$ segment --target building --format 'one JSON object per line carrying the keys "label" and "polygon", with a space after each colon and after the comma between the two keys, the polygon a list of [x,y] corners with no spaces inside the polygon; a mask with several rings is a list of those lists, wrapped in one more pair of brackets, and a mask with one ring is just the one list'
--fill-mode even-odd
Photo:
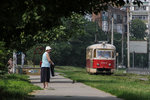
{"label": "building", "polygon": [[150,18],[149,19],[150,7],[149,9],[150,5],[150,0],[142,0],[143,3],[144,4],[139,7],[138,5],[134,5],[132,2],[129,6],[130,6],[130,20],[139,19],[144,21],[147,27],[148,27],[148,25],[149,21],[148,21]]}
{"label": "building", "polygon": [[111,31],[112,23],[112,16],[114,20],[113,26],[114,24],[113,28],[113,31],[118,33],[123,34],[125,31],[126,33],[126,23],[127,17],[126,17],[127,15],[126,10],[125,10],[121,8],[112,7],[108,7],[108,10],[106,11],[102,11],[96,15],[94,14],[92,14],[92,21],[97,22],[103,31],[109,32]]}

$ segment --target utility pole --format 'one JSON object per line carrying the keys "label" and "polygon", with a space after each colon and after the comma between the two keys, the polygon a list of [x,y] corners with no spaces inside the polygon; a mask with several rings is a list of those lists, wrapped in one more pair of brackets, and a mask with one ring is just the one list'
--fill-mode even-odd
{"label": "utility pole", "polygon": [[129,11],[130,7],[131,6],[127,7],[127,68],[130,68],[130,56],[129,47],[130,49],[129,44],[129,40],[130,42],[129,37],[130,36],[129,29]]}
{"label": "utility pole", "polygon": [[122,34],[122,57],[121,55],[122,61],[122,65],[124,65],[124,31]]}
{"label": "utility pole", "polygon": [[97,43],[97,39],[98,29],[99,25],[98,24],[99,20],[96,20],[95,23],[96,32],[95,35],[95,43]]}
{"label": "utility pole", "polygon": [[150,70],[150,3],[149,1],[148,10],[148,67]]}
{"label": "utility pole", "polygon": [[114,36],[113,31],[113,25],[114,21],[113,14],[112,15],[112,22],[111,35],[111,44],[113,45]]}
{"label": "utility pole", "polygon": [[111,12],[109,7],[108,10],[109,8],[108,13],[108,20],[107,18],[108,26],[107,35],[107,39],[108,43],[110,40],[109,35],[111,30],[109,29],[111,29],[110,26],[110,14]]}

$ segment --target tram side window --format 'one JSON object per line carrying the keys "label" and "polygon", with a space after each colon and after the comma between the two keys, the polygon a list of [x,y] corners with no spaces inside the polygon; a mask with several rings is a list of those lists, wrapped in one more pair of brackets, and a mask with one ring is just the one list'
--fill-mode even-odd
{"label": "tram side window", "polygon": [[87,59],[92,58],[92,50],[88,49],[90,50],[87,50],[87,54],[86,55]]}
{"label": "tram side window", "polygon": [[88,60],[90,57],[90,50],[87,50],[86,56]]}
{"label": "tram side window", "polygon": [[114,51],[112,51],[112,58],[116,57],[114,55]]}
{"label": "tram side window", "polygon": [[94,59],[96,56],[96,49],[94,49]]}

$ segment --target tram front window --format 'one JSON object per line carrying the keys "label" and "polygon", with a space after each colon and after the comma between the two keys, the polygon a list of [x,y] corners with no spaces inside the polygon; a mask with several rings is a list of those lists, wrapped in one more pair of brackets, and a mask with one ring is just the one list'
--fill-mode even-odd
{"label": "tram front window", "polygon": [[104,56],[106,58],[110,58],[111,56],[111,52],[109,51],[105,51]]}
{"label": "tram front window", "polygon": [[100,58],[100,57],[105,58],[111,58],[111,51],[104,51],[98,50],[97,53],[97,57]]}

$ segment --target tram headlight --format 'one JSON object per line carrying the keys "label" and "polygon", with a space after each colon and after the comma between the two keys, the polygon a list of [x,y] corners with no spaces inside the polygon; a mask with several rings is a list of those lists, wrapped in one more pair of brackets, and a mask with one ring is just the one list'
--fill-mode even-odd
{"label": "tram headlight", "polygon": [[107,64],[110,66],[111,66],[111,63]]}

